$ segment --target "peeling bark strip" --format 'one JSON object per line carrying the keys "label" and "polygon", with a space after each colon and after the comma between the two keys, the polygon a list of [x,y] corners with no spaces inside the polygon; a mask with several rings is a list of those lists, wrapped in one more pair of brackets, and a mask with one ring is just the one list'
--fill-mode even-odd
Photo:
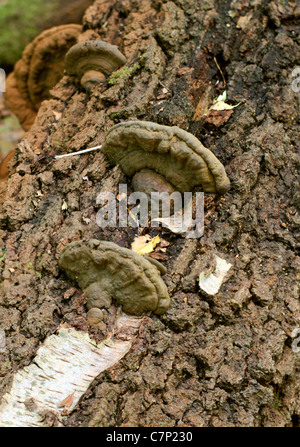
{"label": "peeling bark strip", "polygon": [[225,260],[215,255],[215,264],[214,271],[207,274],[205,272],[201,272],[199,278],[199,284],[201,289],[209,295],[213,295],[217,294],[220,288],[227,273],[232,266],[232,265]]}
{"label": "peeling bark strip", "polygon": [[45,415],[50,411],[60,417],[64,406],[68,410],[73,410],[80,398],[87,390],[93,380],[102,372],[120,361],[129,351],[143,319],[125,315],[121,315],[117,319],[112,336],[98,344],[91,339],[87,333],[77,331],[72,328],[61,327],[57,335],[51,335],[39,349],[33,362],[15,375],[10,392],[5,395],[0,406],[0,427],[11,426],[25,427],[34,426],[47,426]]}

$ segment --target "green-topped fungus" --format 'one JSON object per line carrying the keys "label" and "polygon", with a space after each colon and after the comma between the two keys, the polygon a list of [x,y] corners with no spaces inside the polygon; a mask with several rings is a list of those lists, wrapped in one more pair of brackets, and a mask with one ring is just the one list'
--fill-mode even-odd
{"label": "green-topped fungus", "polygon": [[69,49],[77,40],[82,28],[79,24],[67,24],[45,30],[30,43],[26,47],[23,52],[22,57],[16,64],[12,73],[8,76],[5,95],[5,101],[12,112],[16,114],[22,126],[25,130],[29,130],[35,119],[38,110],[42,101],[50,97],[49,91],[53,88],[62,77],[64,70],[64,58],[66,53]]}
{"label": "green-topped fungus", "polygon": [[65,65],[67,74],[76,76],[80,79],[82,87],[86,90],[90,90],[93,86],[106,82],[106,75],[110,74],[125,64],[126,60],[125,56],[118,50],[118,47],[107,42],[95,40],[96,41],[86,41],[78,43],[71,48],[66,55],[65,60]]}
{"label": "green-topped fungus", "polygon": [[102,149],[103,151],[113,163],[119,164],[126,175],[132,178],[134,189],[141,192],[150,192],[148,188],[152,187],[151,191],[167,192],[176,190],[180,192],[190,192],[196,187],[200,187],[206,192],[224,194],[229,190],[230,184],[223,165],[209,149],[205,148],[195,136],[175,126],[170,127],[147,121],[130,121],[120,123],[112,127],[107,134]]}
{"label": "green-topped fungus", "polygon": [[134,315],[140,315],[147,311],[152,311],[156,314],[162,314],[169,308],[170,300],[167,288],[161,277],[162,268],[158,269],[157,264],[155,265],[142,256],[133,251],[119,246],[111,242],[95,240],[93,239],[87,242],[81,241],[71,242],[62,250],[59,261],[60,268],[64,270],[71,279],[76,280],[79,286],[84,290],[87,301],[88,309],[109,307],[114,299],[124,312]]}

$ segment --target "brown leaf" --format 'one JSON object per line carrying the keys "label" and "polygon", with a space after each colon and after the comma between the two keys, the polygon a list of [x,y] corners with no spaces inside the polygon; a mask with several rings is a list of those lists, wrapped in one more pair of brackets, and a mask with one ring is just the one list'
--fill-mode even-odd
{"label": "brown leaf", "polygon": [[163,239],[161,239],[160,242],[160,246],[163,247],[167,247],[171,244],[169,242]]}
{"label": "brown leaf", "polygon": [[194,114],[193,121],[199,121],[205,114],[208,111],[210,102],[211,102],[211,96],[212,88],[211,86],[207,86],[206,90],[202,94],[198,103]]}
{"label": "brown leaf", "polygon": [[167,249],[168,248],[161,247],[157,247],[155,250],[155,252],[161,252],[166,253]]}
{"label": "brown leaf", "polygon": [[151,257],[158,260],[167,260],[168,258],[168,256],[162,253],[154,252],[150,253],[147,253],[147,256]]}
{"label": "brown leaf", "polygon": [[64,407],[66,409],[70,408],[71,404],[72,405],[74,398],[74,393],[76,392],[74,392],[69,395],[62,401],[58,405],[58,407]]}
{"label": "brown leaf", "polygon": [[233,113],[233,110],[209,110],[204,118],[205,118],[205,122],[212,124],[218,127],[222,125],[227,122]]}

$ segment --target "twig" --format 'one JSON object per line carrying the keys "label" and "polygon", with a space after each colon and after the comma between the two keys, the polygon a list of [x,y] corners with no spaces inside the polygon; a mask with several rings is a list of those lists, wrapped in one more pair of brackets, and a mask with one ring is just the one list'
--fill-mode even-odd
{"label": "twig", "polygon": [[214,60],[216,65],[220,72],[224,83],[225,88],[226,86],[226,81],[223,73],[219,65],[215,56],[214,55]]}
{"label": "twig", "polygon": [[100,145],[95,147],[71,153],[60,155],[55,156],[55,159],[58,159],[72,156],[76,155],[80,155],[85,153],[97,150],[103,147]]}

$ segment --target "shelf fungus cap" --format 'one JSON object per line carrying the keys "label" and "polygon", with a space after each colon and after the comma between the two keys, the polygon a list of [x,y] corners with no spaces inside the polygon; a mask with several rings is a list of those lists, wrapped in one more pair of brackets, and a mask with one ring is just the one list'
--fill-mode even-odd
{"label": "shelf fungus cap", "polygon": [[89,308],[104,307],[114,299],[127,314],[140,315],[147,311],[152,311],[156,314],[162,314],[169,308],[170,300],[167,288],[161,277],[160,270],[152,263],[142,256],[128,249],[119,246],[111,242],[95,240],[93,239],[87,242],[81,241],[71,242],[62,250],[59,261],[60,268],[64,270],[71,279],[76,280],[79,286],[84,290]]}
{"label": "shelf fungus cap", "polygon": [[64,58],[67,51],[77,40],[82,28],[79,24],[67,24],[48,29],[39,34],[36,38],[25,47],[21,58],[15,65],[14,70],[9,77],[5,94],[5,100],[9,108],[18,118],[22,126],[25,130],[29,130],[35,119],[38,110],[43,100],[50,98],[50,91],[58,82],[63,77],[64,69]]}
{"label": "shelf fungus cap", "polygon": [[106,135],[102,150],[112,162],[119,164],[126,175],[132,177],[138,172],[145,172],[145,182],[148,181],[149,169],[166,178],[166,190],[170,184],[179,192],[190,192],[196,187],[200,187],[206,192],[224,194],[229,190],[230,184],[223,165],[211,151],[203,146],[201,142],[193,135],[175,126],[166,126],[151,122],[143,121],[128,121],[113,126]]}
{"label": "shelf fungus cap", "polygon": [[24,98],[21,93],[18,87],[16,78],[14,72],[13,72],[8,75],[6,82],[6,91],[4,95],[5,102],[7,106],[17,117],[22,127],[26,131],[28,131],[34,123],[37,113],[37,112],[32,103]]}
{"label": "shelf fungus cap", "polygon": [[95,41],[87,41],[78,43],[70,48],[65,58],[65,66],[67,74],[77,76],[80,80],[84,88],[89,89],[91,85],[93,85],[105,81],[105,76],[116,70],[126,63],[126,57],[119,51],[117,46],[111,44],[103,41],[93,40]]}

